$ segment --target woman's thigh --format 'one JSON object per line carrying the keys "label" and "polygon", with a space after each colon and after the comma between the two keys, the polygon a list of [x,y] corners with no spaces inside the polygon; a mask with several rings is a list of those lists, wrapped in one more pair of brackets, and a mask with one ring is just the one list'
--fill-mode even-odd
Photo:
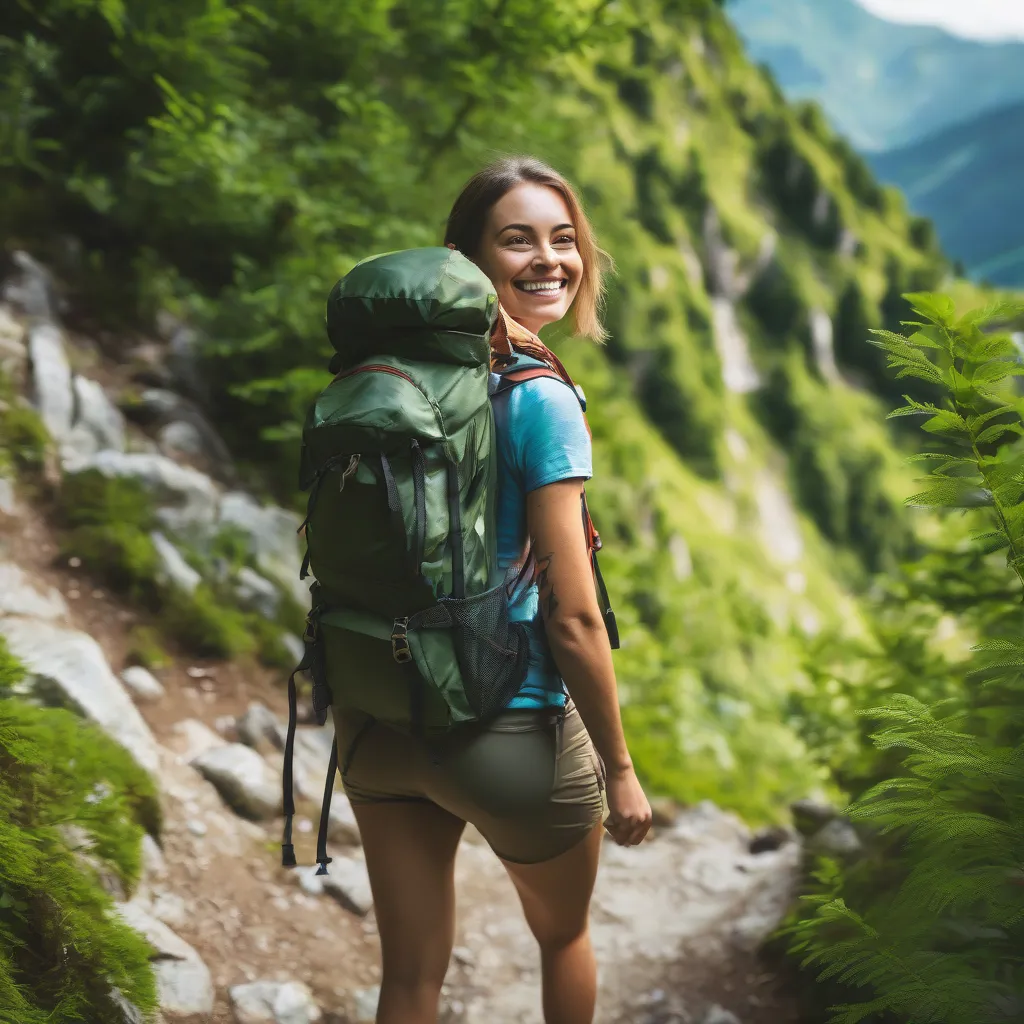
{"label": "woman's thigh", "polygon": [[589,921],[589,909],[600,857],[603,827],[598,823],[584,839],[562,854],[541,863],[526,864],[502,861],[518,892],[529,926],[541,946],[563,947],[584,932]]}
{"label": "woman's thigh", "polygon": [[447,970],[454,938],[455,916],[454,862],[465,822],[430,802],[403,802],[353,803],[353,808],[360,831],[372,890],[386,981],[417,985],[433,983],[439,986]]}

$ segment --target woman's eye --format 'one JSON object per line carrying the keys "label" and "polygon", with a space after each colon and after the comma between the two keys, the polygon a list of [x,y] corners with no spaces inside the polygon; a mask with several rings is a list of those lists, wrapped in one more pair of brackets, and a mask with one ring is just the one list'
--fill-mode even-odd
{"label": "woman's eye", "polygon": [[528,239],[523,236],[514,236],[508,240],[508,244],[519,245],[530,244]]}
{"label": "woman's eye", "polygon": [[575,237],[567,235],[562,235],[555,239],[555,244],[560,245],[575,245]]}

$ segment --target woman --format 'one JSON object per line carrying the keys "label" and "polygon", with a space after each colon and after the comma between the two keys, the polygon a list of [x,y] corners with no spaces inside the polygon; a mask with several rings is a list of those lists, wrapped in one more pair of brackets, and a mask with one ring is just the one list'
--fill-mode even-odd
{"label": "woman", "polygon": [[[588,912],[600,851],[603,799],[607,799],[606,829],[622,846],[639,844],[649,830],[652,813],[634,772],[623,735],[609,641],[596,596],[580,512],[582,482],[591,475],[590,439],[577,397],[558,380],[536,378],[495,399],[499,462],[498,553],[502,568],[519,558],[529,537],[537,583],[516,596],[510,613],[531,629],[531,663],[527,680],[507,710],[487,726],[455,735],[435,757],[411,738],[378,725],[366,735],[343,778],[363,838],[384,962],[377,1024],[425,1024],[436,1021],[439,996],[455,937],[454,859],[467,820],[476,826],[502,860],[516,888],[541,954],[544,1019],[549,1024],[590,1024],[596,1000],[596,966],[588,930]],[[444,242],[474,260],[492,280],[502,306],[493,344],[553,358],[535,335],[573,309],[577,332],[600,338],[601,253],[573,189],[557,172],[533,159],[508,159],[484,169],[469,182],[452,207]],[[347,749],[359,724],[351,720],[339,722],[339,749]]]}

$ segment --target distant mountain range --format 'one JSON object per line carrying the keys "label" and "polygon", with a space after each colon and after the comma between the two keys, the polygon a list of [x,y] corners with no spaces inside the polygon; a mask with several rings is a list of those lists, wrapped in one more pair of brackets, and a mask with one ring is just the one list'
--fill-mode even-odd
{"label": "distant mountain range", "polygon": [[914,210],[935,220],[946,252],[962,261],[973,277],[1008,286],[1024,285],[1024,102],[977,117],[942,131],[911,146],[881,154],[867,154],[879,178],[900,185]]}
{"label": "distant mountain range", "polygon": [[735,0],[727,8],[753,59],[769,67],[789,99],[816,99],[837,128],[866,156],[880,178],[903,189],[914,212],[933,218],[946,252],[964,265],[970,276],[1006,286],[1024,286],[1024,43],[984,43],[961,39],[936,28],[891,23],[875,17],[852,0]]}

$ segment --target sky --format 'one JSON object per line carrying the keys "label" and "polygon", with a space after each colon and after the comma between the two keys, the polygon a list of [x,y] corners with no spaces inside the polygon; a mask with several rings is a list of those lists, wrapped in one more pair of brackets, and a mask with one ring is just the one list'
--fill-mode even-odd
{"label": "sky", "polygon": [[939,26],[957,35],[984,40],[1016,39],[1024,41],[1024,0],[856,0],[859,4],[873,13],[888,20],[917,24],[929,24]]}

